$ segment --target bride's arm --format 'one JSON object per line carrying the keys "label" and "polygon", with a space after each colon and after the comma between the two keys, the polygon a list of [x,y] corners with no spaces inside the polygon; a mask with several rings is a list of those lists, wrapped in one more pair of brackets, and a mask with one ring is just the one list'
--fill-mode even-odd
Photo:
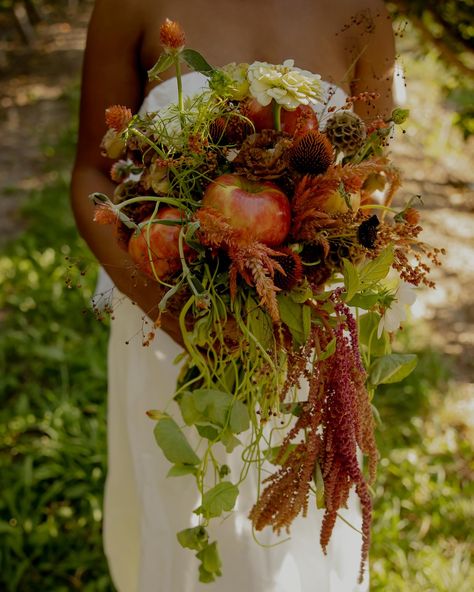
{"label": "bride's arm", "polygon": [[393,81],[395,61],[395,45],[391,19],[382,0],[364,0],[360,5],[357,24],[355,44],[357,48],[357,58],[354,65],[351,86],[351,93],[355,95],[366,92],[377,92],[380,96],[378,100],[369,103],[357,102],[354,106],[354,110],[364,119],[373,119],[377,116],[389,117],[393,108]]}
{"label": "bride's arm", "polygon": [[[78,144],[71,184],[71,202],[79,231],[118,289],[133,301],[152,319],[156,319],[158,312],[157,306],[162,294],[161,286],[142,275],[125,252],[119,248],[111,226],[100,225],[93,222],[93,206],[88,197],[92,192],[101,192],[111,196],[114,187],[108,177],[111,161],[101,156],[99,146],[106,129],[104,118],[105,108],[115,104],[126,105],[136,112],[142,102],[145,76],[140,64],[140,45],[142,34],[142,19],[137,5],[131,0],[121,1],[119,8],[114,0],[97,0],[90,23],[84,59]],[[163,315],[162,326],[176,341],[181,342],[179,328],[175,320]]]}

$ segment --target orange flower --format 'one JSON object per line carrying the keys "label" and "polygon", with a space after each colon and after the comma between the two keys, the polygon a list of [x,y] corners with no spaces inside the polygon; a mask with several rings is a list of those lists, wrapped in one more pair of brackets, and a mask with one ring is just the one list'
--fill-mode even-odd
{"label": "orange flower", "polygon": [[125,129],[132,118],[132,113],[130,109],[124,106],[115,105],[106,109],[105,114],[105,119],[107,126],[117,132],[121,132]]}
{"label": "orange flower", "polygon": [[160,42],[167,53],[172,53],[181,51],[185,45],[186,40],[184,32],[180,24],[167,18],[160,28]]}
{"label": "orange flower", "polygon": [[417,225],[420,219],[420,215],[419,211],[414,208],[407,208],[403,213],[403,217],[405,221],[409,224],[414,226]]}
{"label": "orange flower", "polygon": [[106,225],[111,224],[115,224],[117,220],[117,215],[109,205],[105,204],[100,204],[95,206],[94,210],[94,214],[93,221],[99,224]]}

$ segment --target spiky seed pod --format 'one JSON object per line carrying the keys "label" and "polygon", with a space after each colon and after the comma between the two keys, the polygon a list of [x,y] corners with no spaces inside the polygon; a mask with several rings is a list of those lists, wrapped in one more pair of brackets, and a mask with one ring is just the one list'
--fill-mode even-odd
{"label": "spiky seed pod", "polygon": [[215,119],[210,123],[209,130],[209,134],[211,141],[215,144],[219,144],[225,142],[226,120],[222,116]]}
{"label": "spiky seed pod", "polygon": [[106,109],[105,113],[105,117],[106,125],[117,132],[121,132],[125,129],[132,118],[132,113],[130,109],[124,106],[119,105],[115,105]]}
{"label": "spiky seed pod", "polygon": [[228,143],[232,144],[241,145],[248,135],[252,133],[252,127],[250,123],[245,119],[237,115],[233,115],[227,120],[226,135],[226,139]]}
{"label": "spiky seed pod", "polygon": [[273,257],[284,270],[286,275],[277,270],[274,275],[274,284],[279,288],[283,290],[290,290],[297,285],[303,276],[302,262],[300,256],[291,249],[287,247],[282,247],[277,249],[284,255],[278,255]]}
{"label": "spiky seed pod", "polygon": [[232,115],[228,117],[221,116],[211,122],[209,129],[209,134],[212,142],[216,144],[232,144],[241,145],[244,140],[249,134],[251,130],[250,124],[242,117]]}
{"label": "spiky seed pod", "polygon": [[365,124],[359,116],[349,111],[342,111],[334,114],[328,121],[324,130],[328,138],[337,151],[342,152],[347,156],[355,154],[366,138],[366,131]]}
{"label": "spiky seed pod", "polygon": [[334,150],[332,144],[325,135],[316,130],[312,130],[297,138],[289,152],[290,165],[300,173],[317,175],[325,172],[334,160]]}

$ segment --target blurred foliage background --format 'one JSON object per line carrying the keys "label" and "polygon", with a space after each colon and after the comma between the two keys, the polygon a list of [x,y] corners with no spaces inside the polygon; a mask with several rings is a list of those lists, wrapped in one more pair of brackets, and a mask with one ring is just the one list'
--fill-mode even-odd
{"label": "blurred foliage background", "polygon": [[[0,92],[0,135],[2,139],[0,187],[0,465],[3,486],[0,501],[0,589],[9,592],[113,591],[101,545],[102,493],[106,468],[106,359],[107,321],[98,322],[88,308],[96,277],[96,265],[75,230],[68,203],[68,185],[76,135],[80,62],[91,1],[0,1],[0,70],[3,80]],[[382,420],[377,435],[382,458],[375,494],[375,511],[371,566],[371,590],[378,592],[470,592],[474,587],[474,570],[470,562],[474,544],[472,536],[474,487],[472,373],[473,315],[463,317],[452,301],[421,296],[421,313],[408,324],[396,347],[419,353],[418,369],[400,385],[388,386],[377,395],[376,405]],[[472,11],[474,2],[468,0],[440,2],[391,1],[401,59],[407,75],[408,102],[414,113],[402,142],[423,153],[422,163],[413,162],[413,153],[395,150],[395,157],[407,171],[409,190],[424,192],[427,230],[442,247],[451,236],[438,223],[448,207],[468,225],[472,232],[458,238],[474,252],[472,188],[466,157],[472,148]],[[472,280],[464,266],[455,267],[462,249],[452,242],[458,259],[438,274],[439,293],[450,296],[452,285],[465,295]],[[448,349],[443,313],[448,307],[460,325]],[[436,191],[428,183],[431,167],[444,171]]]}

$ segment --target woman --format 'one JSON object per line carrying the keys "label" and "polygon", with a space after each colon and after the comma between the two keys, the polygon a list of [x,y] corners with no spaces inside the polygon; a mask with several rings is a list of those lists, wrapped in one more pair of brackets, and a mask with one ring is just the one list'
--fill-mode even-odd
{"label": "woman", "polygon": [[[318,544],[319,513],[314,509],[309,519],[296,521],[290,541],[266,550],[255,544],[246,515],[256,495],[251,483],[239,498],[241,507],[212,534],[220,541],[224,574],[221,580],[205,587],[197,584],[197,562],[176,544],[174,533],[188,526],[185,520],[198,502],[182,487],[181,480],[165,479],[166,469],[152,436],[152,425],[145,415],[145,410],[164,406],[173,392],[177,369],[170,364],[180,352],[180,333],[175,319],[166,315],[162,319],[162,328],[150,348],[142,348],[140,339],[132,339],[145,323],[157,317],[158,287],[136,271],[130,259],[118,248],[108,227],[94,224],[88,195],[96,190],[110,195],[114,189],[107,175],[111,163],[100,155],[99,144],[105,131],[104,112],[109,105],[122,104],[137,112],[147,96],[146,109],[157,109],[172,100],[171,79],[153,90],[145,75],[160,54],[159,27],[166,17],[179,22],[187,33],[187,46],[197,48],[212,65],[260,60],[278,64],[291,57],[297,66],[315,72],[334,85],[336,101],[367,91],[381,94],[375,107],[360,101],[354,108],[363,117],[389,114],[391,107],[391,90],[394,56],[392,27],[381,0],[331,1],[234,0],[208,1],[97,0],[91,20],[85,56],[78,151],[72,179],[72,202],[79,230],[123,297],[116,298],[109,357],[109,470],[105,506],[105,546],[114,582],[120,592],[188,592],[204,589],[232,591],[243,588],[250,592],[348,592],[367,589],[367,577],[364,585],[357,586],[360,539],[358,532],[341,522],[334,533],[327,556],[323,556]],[[349,522],[357,523],[360,514],[354,501],[345,515]],[[194,76],[185,77],[185,91],[192,92],[200,81]],[[279,541],[266,532],[259,540],[270,545]]]}

